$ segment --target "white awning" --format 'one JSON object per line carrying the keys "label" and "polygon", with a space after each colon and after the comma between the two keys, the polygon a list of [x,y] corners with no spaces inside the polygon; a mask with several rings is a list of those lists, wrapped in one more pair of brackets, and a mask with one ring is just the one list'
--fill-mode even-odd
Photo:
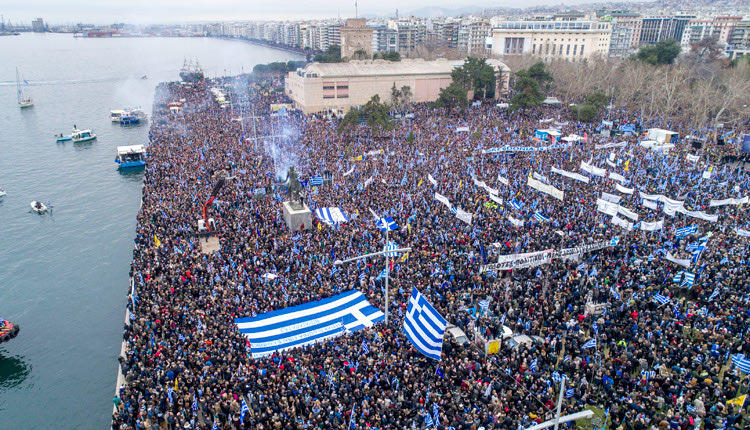
{"label": "white awning", "polygon": [[144,145],[140,144],[142,145],[119,146],[117,148],[118,155],[123,155],[131,153],[141,153],[145,152]]}

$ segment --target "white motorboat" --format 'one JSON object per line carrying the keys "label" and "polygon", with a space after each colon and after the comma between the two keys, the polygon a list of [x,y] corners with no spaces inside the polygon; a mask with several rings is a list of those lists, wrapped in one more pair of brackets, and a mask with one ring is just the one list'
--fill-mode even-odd
{"label": "white motorboat", "polygon": [[36,201],[32,201],[30,204],[32,210],[40,214],[47,212],[48,208],[43,203]]}
{"label": "white motorboat", "polygon": [[4,189],[2,188],[0,188],[0,197],[2,197],[6,195],[6,193]]}
{"label": "white motorboat", "polygon": [[75,129],[71,135],[72,141],[76,143],[79,142],[83,142],[92,140],[96,139],[96,134],[91,130],[79,130]]}
{"label": "white motorboat", "polygon": [[110,110],[110,118],[112,122],[120,122],[121,117],[128,111],[125,109],[118,109],[116,110]]}

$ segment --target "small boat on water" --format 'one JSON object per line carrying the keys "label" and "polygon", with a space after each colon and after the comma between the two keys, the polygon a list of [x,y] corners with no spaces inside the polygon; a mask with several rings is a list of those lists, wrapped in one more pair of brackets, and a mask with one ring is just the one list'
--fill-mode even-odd
{"label": "small boat on water", "polygon": [[58,143],[61,142],[69,141],[73,138],[69,136],[64,136],[61,132],[58,136],[58,134],[55,135],[56,140]]}
{"label": "small boat on water", "polygon": [[121,118],[127,111],[127,109],[118,109],[114,110],[110,110],[110,120],[113,122],[119,122]]}
{"label": "small boat on water", "polygon": [[2,197],[6,195],[7,194],[4,189],[0,187],[0,197]]}
{"label": "small boat on water", "polygon": [[30,204],[32,210],[37,213],[42,214],[48,211],[48,210],[47,206],[42,203],[38,201],[32,201]]}
{"label": "small boat on water", "polygon": [[143,121],[147,120],[148,116],[142,109],[137,108],[135,109],[126,109],[110,110],[110,119],[114,122],[118,122],[122,125],[137,124]]}
{"label": "small boat on water", "polygon": [[71,136],[72,141],[76,143],[88,141],[96,139],[96,134],[91,130],[82,130],[74,129],[74,130]]}
{"label": "small boat on water", "polygon": [[146,153],[144,145],[132,145],[128,146],[117,146],[117,155],[115,161],[118,165],[120,170],[135,169],[145,167],[147,154]]}
{"label": "small boat on water", "polygon": [[17,87],[17,100],[20,108],[25,108],[33,106],[33,99],[28,96],[24,96],[22,87],[19,73],[16,67]]}
{"label": "small boat on water", "polygon": [[9,341],[17,336],[20,330],[20,326],[18,324],[14,324],[9,321],[4,319],[0,316],[0,344],[4,343]]}

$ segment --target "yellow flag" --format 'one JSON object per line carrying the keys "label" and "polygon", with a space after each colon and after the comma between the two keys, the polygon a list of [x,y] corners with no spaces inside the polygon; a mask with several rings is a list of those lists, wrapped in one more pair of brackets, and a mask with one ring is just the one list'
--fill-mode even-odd
{"label": "yellow flag", "polygon": [[156,247],[160,247],[161,243],[159,239],[158,239],[156,235],[154,235],[154,242],[156,246]]}
{"label": "yellow flag", "polygon": [[178,389],[178,381],[175,377],[175,380],[174,391],[177,391]]}
{"label": "yellow flag", "polygon": [[317,225],[319,231],[322,231],[322,225],[323,224],[319,223]]}
{"label": "yellow flag", "polygon": [[747,395],[744,395],[737,397],[726,402],[728,404],[733,404],[740,408],[744,405]]}
{"label": "yellow flag", "polygon": [[402,262],[406,261],[408,257],[408,252],[406,253],[402,256],[401,261]]}
{"label": "yellow flag", "polygon": [[459,188],[462,188],[462,181],[460,181],[459,186]]}
{"label": "yellow flag", "polygon": [[420,179],[419,184],[418,182],[418,186],[421,186],[423,182],[423,179]]}
{"label": "yellow flag", "polygon": [[624,171],[628,171],[629,169],[629,165],[630,159],[629,159],[625,162]]}
{"label": "yellow flag", "polygon": [[411,225],[409,224],[407,224],[407,226],[409,234],[411,234]]}

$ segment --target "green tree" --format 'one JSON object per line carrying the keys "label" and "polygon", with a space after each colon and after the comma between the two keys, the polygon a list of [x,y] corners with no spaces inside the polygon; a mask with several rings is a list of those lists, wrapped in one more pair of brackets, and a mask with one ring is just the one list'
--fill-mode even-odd
{"label": "green tree", "polygon": [[392,87],[391,90],[391,106],[398,110],[400,102],[402,95],[401,91],[396,87],[395,82],[394,82]]}
{"label": "green tree", "polygon": [[572,107],[571,110],[575,113],[578,120],[585,122],[590,122],[594,120],[599,116],[600,108],[590,102],[586,102]]}
{"label": "green tree", "polygon": [[410,86],[406,85],[402,87],[400,91],[401,95],[400,102],[400,106],[402,109],[406,109],[410,106],[411,102],[412,94]]}
{"label": "green tree", "polygon": [[454,69],[451,73],[452,81],[467,91],[473,90],[475,97],[479,97],[480,93],[482,98],[494,97],[496,83],[497,79],[494,68],[487,63],[486,59],[479,59],[475,57],[467,57],[463,65]]}
{"label": "green tree", "polygon": [[365,122],[370,129],[372,136],[379,136],[385,131],[393,130],[394,126],[390,121],[389,106],[380,102],[379,95],[374,95],[364,106],[358,109],[351,109],[343,118],[337,129],[338,133],[349,132],[356,130],[360,123]]}
{"label": "green tree", "polygon": [[451,109],[458,107],[463,112],[468,102],[467,97],[467,91],[463,87],[453,81],[448,87],[443,88],[440,92],[438,99],[434,103],[434,107],[447,107]]}
{"label": "green tree", "polygon": [[681,47],[678,41],[674,39],[667,39],[659,41],[655,44],[642,47],[636,55],[636,59],[655,66],[672,64],[679,55],[681,51]]}
{"label": "green tree", "polygon": [[352,55],[351,60],[366,60],[370,57],[369,56],[367,52],[361,49],[357,49],[359,50],[354,51]]}
{"label": "green tree", "polygon": [[598,109],[600,109],[608,105],[609,99],[602,91],[597,90],[586,97],[586,101],[594,106]]}
{"label": "green tree", "polygon": [[388,52],[384,52],[376,53],[373,55],[373,59],[379,59],[377,58],[383,59],[389,61],[400,61],[401,59],[400,53],[396,51],[390,51]]}
{"label": "green tree", "polygon": [[544,89],[545,92],[549,90],[550,85],[553,80],[553,76],[546,68],[544,63],[540,61],[534,64],[524,71],[524,70],[518,72],[517,75],[520,74],[525,73],[525,75],[535,80],[539,85],[540,89]]}
{"label": "green tree", "polygon": [[314,61],[318,62],[327,63],[332,63],[341,62],[341,53],[340,46],[335,44],[330,46],[324,54],[318,54],[314,56]]}
{"label": "green tree", "polygon": [[[553,79],[552,75],[547,71],[543,62],[538,62],[526,69],[522,70],[516,73],[514,85],[513,89],[515,94],[511,99],[511,109],[516,110],[540,106],[545,98],[545,93],[549,88],[549,86]],[[543,92],[542,88],[546,89]]]}

